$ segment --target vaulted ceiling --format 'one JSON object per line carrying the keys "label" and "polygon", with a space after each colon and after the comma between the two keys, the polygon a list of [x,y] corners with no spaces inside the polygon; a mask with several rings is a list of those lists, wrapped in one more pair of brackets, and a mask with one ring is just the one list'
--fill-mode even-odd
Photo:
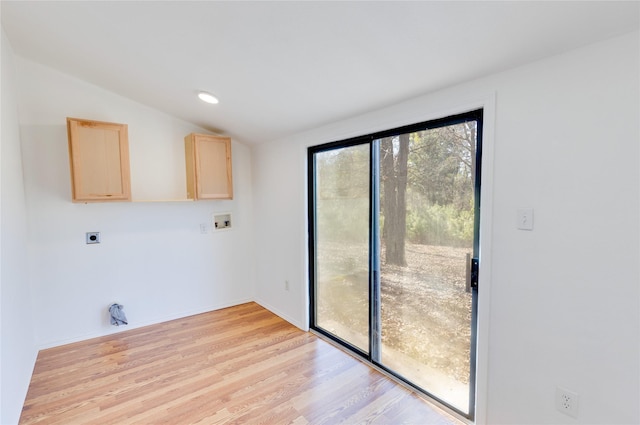
{"label": "vaulted ceiling", "polygon": [[[639,27],[640,10],[638,1],[498,2],[481,1],[367,2],[320,2],[108,1],[45,2],[1,1],[2,25],[16,54],[51,67],[177,117],[250,144],[266,142],[496,72],[631,31]],[[221,99],[218,105],[207,105],[195,97],[199,90],[209,91]]]}

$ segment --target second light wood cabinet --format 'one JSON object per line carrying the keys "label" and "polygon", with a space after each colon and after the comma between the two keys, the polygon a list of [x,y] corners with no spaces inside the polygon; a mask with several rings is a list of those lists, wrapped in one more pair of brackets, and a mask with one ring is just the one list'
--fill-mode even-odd
{"label": "second light wood cabinet", "polygon": [[120,124],[73,118],[67,118],[67,124],[72,187],[72,201],[79,202],[130,201],[131,197],[128,140],[128,129],[126,124]]}
{"label": "second light wood cabinet", "polygon": [[185,153],[187,177],[187,199],[201,200],[210,199],[233,199],[233,190],[231,156],[231,139],[226,137],[192,133],[185,137]]}

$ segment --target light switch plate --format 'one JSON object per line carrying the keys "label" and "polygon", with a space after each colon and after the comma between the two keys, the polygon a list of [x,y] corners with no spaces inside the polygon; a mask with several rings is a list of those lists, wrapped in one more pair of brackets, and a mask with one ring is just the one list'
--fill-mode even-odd
{"label": "light switch plate", "polygon": [[522,208],[517,210],[517,228],[521,230],[533,230],[533,208]]}

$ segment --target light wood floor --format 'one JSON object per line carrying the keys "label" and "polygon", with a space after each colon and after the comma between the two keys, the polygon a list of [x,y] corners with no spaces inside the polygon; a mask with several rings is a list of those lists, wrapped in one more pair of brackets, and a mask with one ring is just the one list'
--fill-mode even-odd
{"label": "light wood floor", "polygon": [[461,424],[456,419],[432,407],[422,399],[366,365],[312,334],[303,332],[255,303],[238,306],[41,351],[38,357],[19,424],[220,424],[224,423],[305,424],[366,423],[389,424]]}

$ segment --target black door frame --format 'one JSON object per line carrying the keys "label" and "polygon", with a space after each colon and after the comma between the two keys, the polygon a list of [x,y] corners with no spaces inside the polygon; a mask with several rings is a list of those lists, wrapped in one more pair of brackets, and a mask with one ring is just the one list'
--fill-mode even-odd
{"label": "black door frame", "polygon": [[[380,294],[378,225],[379,201],[378,179],[374,177],[379,175],[378,162],[377,140],[402,134],[431,129],[473,121],[477,122],[476,135],[474,189],[474,225],[473,260],[478,261],[480,242],[480,195],[482,168],[483,107],[466,112],[423,122],[399,127],[370,134],[310,147],[307,149],[308,219],[309,287],[309,328],[335,342],[409,386],[433,399],[456,413],[473,421],[475,417],[476,375],[477,361],[476,351],[477,347],[478,285],[472,285],[471,322],[469,400],[469,413],[463,412],[428,391],[409,381],[378,362],[379,356],[378,336],[373,334],[379,327],[379,319],[377,315]],[[344,340],[316,325],[316,291],[315,238],[316,232],[315,209],[316,192],[315,177],[316,172],[315,155],[322,152],[354,146],[369,143],[370,149],[369,227],[369,351],[365,352]]]}

